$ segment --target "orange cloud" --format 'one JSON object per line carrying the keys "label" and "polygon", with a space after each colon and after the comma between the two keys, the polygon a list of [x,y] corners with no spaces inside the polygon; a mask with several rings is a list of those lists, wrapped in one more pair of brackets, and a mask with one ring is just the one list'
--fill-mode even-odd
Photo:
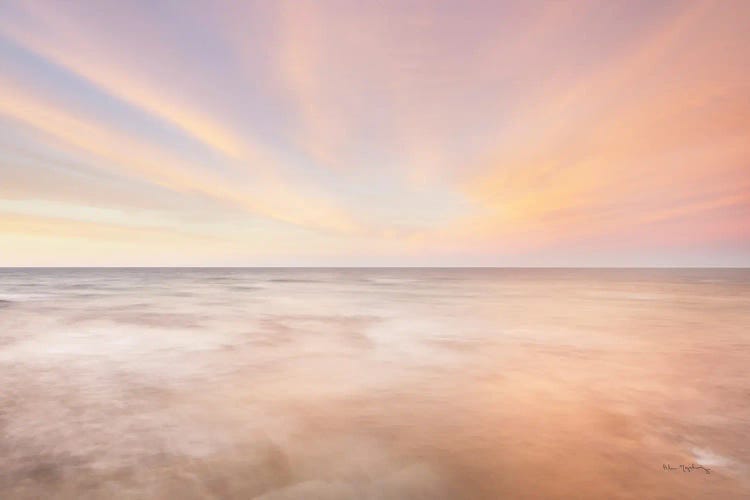
{"label": "orange cloud", "polygon": [[[748,77],[730,65],[706,75],[703,58],[717,52],[723,40],[710,41],[714,50],[689,52],[684,47],[700,27],[709,6],[705,3],[690,7],[652,33],[621,60],[614,60],[607,66],[568,88],[541,97],[532,114],[518,115],[524,119],[515,129],[521,133],[504,140],[501,152],[489,154],[484,168],[470,169],[481,173],[466,180],[465,192],[483,208],[481,232],[512,235],[536,229],[546,241],[569,234],[594,234],[608,226],[624,227],[650,220],[688,214],[727,200],[746,203],[750,180],[745,166],[750,150],[746,145],[750,134],[750,104],[738,98]],[[675,194],[688,194],[707,200],[691,206],[675,206]],[[593,102],[597,104],[596,113],[580,113]],[[565,214],[585,214],[582,220]],[[569,225],[577,219],[580,227]]]}
{"label": "orange cloud", "polygon": [[152,76],[123,57],[117,57],[117,48],[108,47],[102,36],[95,40],[91,39],[91,23],[78,23],[64,15],[65,9],[51,8],[41,2],[25,3],[24,8],[39,22],[44,24],[44,29],[29,30],[9,22],[0,23],[3,34],[25,48],[78,75],[113,96],[170,124],[204,145],[233,158],[249,159],[262,164],[269,161],[268,155],[259,144],[252,144],[246,134],[241,135],[227,126],[210,112],[199,108],[201,101],[199,96],[189,100],[172,91],[165,91],[164,82],[154,80]]}
{"label": "orange cloud", "polygon": [[208,169],[171,154],[165,150],[135,139],[111,129],[106,123],[95,123],[65,111],[58,106],[41,100],[10,80],[5,79],[0,89],[0,113],[38,129],[66,146],[97,158],[100,166],[120,173],[124,172],[176,191],[202,193],[222,201],[279,221],[310,228],[343,232],[357,232],[359,228],[348,215],[335,208],[328,200],[306,196],[281,182],[266,177],[260,189],[252,190],[223,179]]}

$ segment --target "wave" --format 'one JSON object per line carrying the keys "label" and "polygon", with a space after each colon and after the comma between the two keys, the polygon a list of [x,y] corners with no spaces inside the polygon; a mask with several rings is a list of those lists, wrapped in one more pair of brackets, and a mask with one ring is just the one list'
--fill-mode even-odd
{"label": "wave", "polygon": [[383,277],[373,277],[365,279],[367,282],[378,285],[400,285],[416,283],[420,280],[412,278]]}
{"label": "wave", "polygon": [[284,278],[275,278],[267,280],[270,282],[285,283],[324,283],[326,282],[321,280],[307,279]]}

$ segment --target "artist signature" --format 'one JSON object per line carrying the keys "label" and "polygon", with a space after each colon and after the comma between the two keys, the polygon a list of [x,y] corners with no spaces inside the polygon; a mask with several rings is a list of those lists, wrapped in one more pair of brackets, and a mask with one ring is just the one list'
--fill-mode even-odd
{"label": "artist signature", "polygon": [[663,464],[663,470],[668,471],[678,470],[682,470],[682,472],[692,472],[698,470],[702,470],[707,474],[711,473],[710,469],[701,465],[694,464],[690,464],[686,465],[682,464],[674,467],[669,464]]}

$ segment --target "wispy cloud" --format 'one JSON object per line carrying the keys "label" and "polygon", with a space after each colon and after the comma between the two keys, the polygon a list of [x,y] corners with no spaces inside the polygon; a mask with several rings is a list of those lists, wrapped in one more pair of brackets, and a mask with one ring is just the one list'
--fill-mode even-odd
{"label": "wispy cloud", "polygon": [[[316,2],[164,4],[158,7],[134,2],[71,3],[4,2],[0,10],[0,106],[0,208],[7,263],[23,263],[33,240],[52,239],[63,264],[78,245],[91,248],[90,256],[118,255],[116,244],[132,249],[127,262],[182,252],[185,261],[248,263],[276,254],[295,262],[393,263],[401,256],[404,263],[534,263],[518,256],[533,255],[550,264],[584,244],[591,254],[618,248],[643,264],[652,255],[679,254],[688,246],[711,248],[705,255],[750,255],[747,215],[750,210],[750,68],[744,58],[750,44],[750,8],[746,2],[609,3],[582,1],[533,5],[526,2],[354,3],[333,1]],[[130,237],[147,243],[140,252],[124,242]]]}

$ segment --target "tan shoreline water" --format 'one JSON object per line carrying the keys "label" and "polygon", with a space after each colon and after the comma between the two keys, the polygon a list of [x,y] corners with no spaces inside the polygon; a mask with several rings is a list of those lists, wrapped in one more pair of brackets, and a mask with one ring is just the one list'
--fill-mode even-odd
{"label": "tan shoreline water", "polygon": [[[0,498],[323,498],[749,498],[750,489],[750,272],[746,270],[217,269],[0,269]],[[710,469],[681,470],[692,463]]]}

